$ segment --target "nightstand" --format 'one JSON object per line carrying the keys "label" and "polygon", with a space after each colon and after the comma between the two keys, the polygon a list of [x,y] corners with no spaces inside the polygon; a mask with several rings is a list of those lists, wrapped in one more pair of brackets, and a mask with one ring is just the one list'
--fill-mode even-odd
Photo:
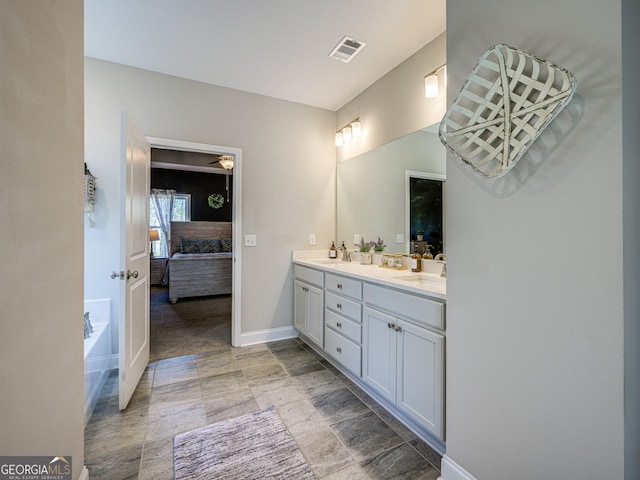
{"label": "nightstand", "polygon": [[150,284],[161,284],[162,282],[168,259],[165,257],[150,257]]}

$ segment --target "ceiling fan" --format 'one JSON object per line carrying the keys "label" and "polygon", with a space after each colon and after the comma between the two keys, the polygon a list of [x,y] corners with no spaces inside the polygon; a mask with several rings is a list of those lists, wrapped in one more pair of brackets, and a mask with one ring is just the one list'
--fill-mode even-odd
{"label": "ceiling fan", "polygon": [[[218,160],[208,163],[211,165],[219,164],[223,168],[228,171],[232,170],[234,166],[234,157],[227,155],[219,155]],[[226,184],[227,202],[229,202],[229,175],[226,174]]]}
{"label": "ceiling fan", "polygon": [[218,160],[208,163],[211,165],[219,164],[220,166],[226,170],[230,170],[233,169],[234,165],[234,157],[232,156],[226,155],[222,155],[218,157]]}

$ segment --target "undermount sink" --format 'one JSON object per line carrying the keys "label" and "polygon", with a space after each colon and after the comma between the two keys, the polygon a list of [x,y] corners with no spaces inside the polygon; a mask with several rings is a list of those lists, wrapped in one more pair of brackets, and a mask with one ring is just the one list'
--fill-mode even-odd
{"label": "undermount sink", "polygon": [[423,275],[403,275],[401,276],[391,277],[396,280],[415,283],[434,284],[442,284],[446,283],[446,277]]}

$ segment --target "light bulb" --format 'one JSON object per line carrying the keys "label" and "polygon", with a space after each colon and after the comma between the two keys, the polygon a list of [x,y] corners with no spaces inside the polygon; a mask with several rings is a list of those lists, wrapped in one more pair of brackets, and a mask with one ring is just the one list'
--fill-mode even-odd
{"label": "light bulb", "polygon": [[343,140],[343,136],[342,132],[339,132],[335,134],[335,145],[339,147],[340,146],[342,146],[344,142]]}
{"label": "light bulb", "polygon": [[343,128],[342,132],[344,141],[346,142],[350,142],[352,138],[352,130],[350,126],[346,126],[348,127]]}
{"label": "light bulb", "polygon": [[425,98],[434,98],[438,96],[438,77],[436,74],[432,74],[425,77]]}
{"label": "light bulb", "polygon": [[362,126],[360,121],[356,121],[351,124],[352,134],[353,137],[360,137],[362,133]]}

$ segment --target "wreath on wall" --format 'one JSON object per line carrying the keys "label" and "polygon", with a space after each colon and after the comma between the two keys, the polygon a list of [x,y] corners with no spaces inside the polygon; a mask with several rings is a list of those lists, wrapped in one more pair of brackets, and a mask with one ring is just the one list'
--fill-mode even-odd
{"label": "wreath on wall", "polygon": [[211,194],[208,198],[208,205],[212,208],[217,209],[222,207],[224,203],[224,198],[221,194],[215,193]]}

